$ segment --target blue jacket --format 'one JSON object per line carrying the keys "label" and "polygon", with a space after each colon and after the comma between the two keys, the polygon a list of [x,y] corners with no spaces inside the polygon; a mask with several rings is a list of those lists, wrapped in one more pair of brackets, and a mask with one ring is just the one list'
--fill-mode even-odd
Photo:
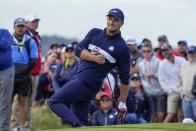
{"label": "blue jacket", "polygon": [[35,97],[34,100],[37,101],[44,99],[46,99],[53,95],[54,91],[53,92],[52,81],[50,77],[48,77],[48,73],[44,73],[40,75],[37,88],[36,91]]}
{"label": "blue jacket", "polygon": [[64,67],[63,63],[62,63],[58,65],[56,70],[54,74],[54,76],[52,80],[52,85],[55,92],[65,84],[70,81],[74,74],[76,73],[77,67],[78,62],[76,61],[75,61],[72,66],[70,66],[66,68]]}
{"label": "blue jacket", "polygon": [[[22,51],[19,50],[20,46],[19,46],[16,44],[17,40],[12,44],[12,53],[13,63],[24,64],[29,64],[30,60],[33,59],[37,59],[38,57],[38,49],[36,43],[33,38],[32,39],[29,35],[25,34],[24,35],[24,45],[21,46],[22,50]],[[13,38],[15,39],[15,37],[13,34]],[[26,45],[29,44],[29,46]]]}
{"label": "blue jacket", "polygon": [[74,76],[88,84],[91,88],[95,88],[96,89],[101,85],[103,80],[106,76],[113,68],[117,66],[119,71],[119,76],[122,84],[128,85],[129,84],[129,80],[130,60],[130,54],[129,49],[126,44],[124,40],[121,36],[120,32],[113,36],[108,36],[106,33],[106,29],[104,30],[98,29],[94,28],[96,29],[92,29],[80,43],[77,47],[75,51],[75,54],[79,57],[82,50],[84,49],[88,50],[93,54],[102,54],[104,55],[106,60],[104,64],[97,64],[97,63],[84,60],[81,60],[80,64],[79,64],[77,72],[75,76]]}
{"label": "blue jacket", "polygon": [[12,43],[14,43],[13,39],[8,30],[4,29],[0,29],[0,71],[4,70],[11,67],[13,63],[12,62],[12,54],[11,47]]}
{"label": "blue jacket", "polygon": [[97,111],[93,113],[92,118],[92,126],[101,126],[112,125],[116,125],[120,124],[120,120],[118,118],[118,112],[113,108],[111,109],[106,113],[101,110],[97,110]]}
{"label": "blue jacket", "polygon": [[27,75],[29,75],[31,70],[32,70],[35,65],[37,61],[38,55],[38,50],[37,46],[35,42],[29,35],[25,34],[24,35],[23,37],[24,41],[23,45],[18,45],[17,42],[18,42],[17,38],[13,35],[14,43],[12,45],[12,57],[15,68],[15,79],[16,77],[16,76]]}
{"label": "blue jacket", "polygon": [[138,115],[138,116],[142,116],[148,119],[149,119],[151,110],[150,108],[151,106],[150,102],[150,98],[148,96],[144,95],[143,97],[138,98],[134,95],[136,94],[130,90],[128,93],[126,105],[127,105],[127,113],[134,113]]}

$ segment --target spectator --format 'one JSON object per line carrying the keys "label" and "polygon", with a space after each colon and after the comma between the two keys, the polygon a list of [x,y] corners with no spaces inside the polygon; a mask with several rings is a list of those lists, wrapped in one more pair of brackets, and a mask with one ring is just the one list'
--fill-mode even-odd
{"label": "spectator", "polygon": [[36,43],[38,50],[38,58],[36,64],[32,70],[31,72],[32,82],[32,95],[28,98],[27,103],[27,113],[26,126],[30,127],[30,123],[31,117],[30,117],[31,112],[32,102],[35,96],[36,89],[38,85],[38,78],[41,71],[41,63],[42,65],[41,60],[41,38],[38,32],[37,31],[37,30],[39,26],[40,19],[37,15],[33,14],[31,14],[27,16],[26,21],[27,32],[26,33],[34,39]]}
{"label": "spectator", "polygon": [[47,73],[49,70],[49,68],[50,64],[55,63],[57,58],[57,56],[56,51],[50,50],[49,50],[46,55],[44,64],[42,65],[41,74],[43,73]]}
{"label": "spectator", "polygon": [[142,42],[137,42],[137,49],[141,54],[142,52],[142,48],[144,45],[144,43]]}
{"label": "spectator", "polygon": [[187,51],[186,53],[188,45],[187,41],[183,40],[182,40],[178,42],[178,51],[181,55],[183,57],[187,60]]}
{"label": "spectator", "polygon": [[11,45],[13,44],[13,39],[8,31],[8,30],[0,28],[0,130],[3,131],[9,131],[9,126],[11,110],[11,97],[13,92],[14,76],[14,71],[12,59]]}
{"label": "spectator", "polygon": [[57,90],[58,90],[64,85],[71,80],[71,79],[76,72],[77,70],[77,65],[78,61],[75,60],[74,53],[74,49],[72,45],[70,43],[69,46],[68,44],[66,48],[65,46],[63,53],[65,58],[63,58],[64,60],[64,62],[58,65],[56,72],[54,73],[54,77],[52,81],[52,84],[54,88],[54,91],[57,92]]}
{"label": "spectator", "polygon": [[[171,44],[170,46],[168,39],[166,35],[163,35],[159,36],[157,40],[158,40],[159,45],[158,46],[159,50],[163,45],[169,45],[171,48]],[[164,58],[164,57],[161,51],[157,53],[156,52],[156,56],[161,60],[165,59]],[[180,53],[174,50],[172,50],[172,54],[176,56],[182,56]]]}
{"label": "spectator", "polygon": [[144,47],[143,45],[142,51],[144,59],[138,64],[140,73],[142,77],[142,83],[146,92],[147,92],[150,97],[152,101],[151,102],[151,122],[163,122],[165,113],[166,113],[167,97],[160,85],[159,81],[158,80],[158,76],[159,60],[153,54],[151,46],[145,45]]}
{"label": "spectator", "polygon": [[92,126],[92,117],[93,113],[99,109],[100,103],[99,103],[101,95],[103,95],[104,92],[105,94],[104,88],[101,88],[97,94],[96,93],[95,99],[91,100],[89,106],[88,110],[89,118],[89,122]]}
{"label": "spectator", "polygon": [[111,94],[105,93],[101,95],[99,103],[100,105],[100,109],[94,112],[92,116],[92,126],[100,126],[115,125],[120,124],[120,120],[118,119],[118,115],[117,110],[113,108],[113,99]]}
{"label": "spectator", "polygon": [[126,104],[127,106],[127,113],[125,119],[125,123],[129,124],[133,124],[146,123],[148,122],[150,115],[149,117],[150,111],[150,100],[148,96],[145,92],[143,86],[141,82],[141,76],[140,78],[139,74],[134,74],[131,76],[130,89],[128,95]]}
{"label": "spectator", "polygon": [[31,78],[31,74],[30,74],[35,65],[37,61],[38,56],[38,52],[37,48],[36,43],[29,35],[25,34],[26,30],[26,21],[22,18],[17,18],[14,22],[14,29],[15,31],[13,35],[14,42],[12,45],[12,56],[15,69],[15,72],[13,97],[17,94],[18,94],[19,112],[19,127],[21,130],[25,130],[25,121],[27,116],[26,115],[27,111],[26,107],[27,105],[26,104],[27,96],[28,98],[31,94],[32,89]]}
{"label": "spectator", "polygon": [[188,61],[181,66],[180,70],[181,86],[180,85],[181,89],[180,92],[183,99],[182,106],[183,108],[184,118],[190,118],[196,121],[196,95],[193,95],[192,92],[191,93],[194,78],[196,75],[196,46],[190,46],[187,51]]}
{"label": "spectator", "polygon": [[131,55],[130,58],[131,63],[130,74],[138,73],[139,71],[137,64],[143,59],[141,52],[140,53],[137,49],[137,44],[135,40],[133,39],[127,39],[126,43],[130,50]]}
{"label": "spectator", "polygon": [[[124,23],[124,13],[119,9],[115,8],[110,10],[107,16],[107,26],[104,30],[95,28],[90,31],[77,47],[75,51],[75,54],[82,59],[78,66],[77,72],[74,76],[72,80],[66,84],[56,93],[49,99],[48,104],[51,110],[57,114],[63,121],[63,124],[67,123],[74,127],[80,127],[86,125],[88,122],[88,106],[90,101],[97,93],[100,89],[103,83],[103,80],[112,69],[117,66],[119,70],[120,77],[121,81],[120,88],[120,101],[118,106],[119,112],[119,118],[123,120],[126,113],[126,98],[128,89],[129,81],[130,57],[129,50],[124,40],[121,36],[120,29]],[[73,105],[72,111],[68,107],[69,103]],[[117,42],[119,44],[113,44]]]}
{"label": "spectator", "polygon": [[57,51],[58,45],[58,43],[52,43],[50,46],[50,50]]}
{"label": "spectator", "polygon": [[185,59],[181,57],[174,56],[172,53],[172,51],[171,46],[167,45],[165,45],[161,47],[161,48],[163,55],[165,58],[164,60],[160,62],[158,73],[159,83],[160,81],[161,86],[167,95],[167,115],[164,121],[166,123],[174,121],[176,121],[177,115],[180,108],[180,104],[181,100],[180,98],[179,87],[180,83],[179,76],[180,67],[185,61]]}
{"label": "spectator", "polygon": [[158,43],[158,47],[161,48],[163,45],[168,44],[169,44],[169,43],[168,39],[166,35],[160,35],[160,37],[159,35],[157,39]]}
{"label": "spectator", "polygon": [[74,48],[75,50],[76,48],[77,47],[79,43],[77,41],[73,41],[72,44]]}
{"label": "spectator", "polygon": [[57,64],[56,63],[52,63],[49,67],[49,71],[46,73],[41,74],[39,78],[39,81],[35,96],[33,104],[33,107],[36,107],[42,105],[40,104],[44,104],[45,100],[47,99],[54,94],[54,90],[52,85],[52,81],[54,74],[55,71],[57,67]]}
{"label": "spectator", "polygon": [[152,43],[150,39],[146,38],[145,38],[142,40],[143,46],[150,46],[148,47],[152,48]]}
{"label": "spectator", "polygon": [[26,22],[27,31],[26,33],[34,39],[36,43],[38,50],[38,59],[36,64],[31,73],[33,77],[31,78],[34,79],[33,82],[35,81],[35,83],[32,84],[35,84],[35,89],[37,85],[36,86],[36,80],[38,80],[38,76],[40,72],[41,68],[41,38],[39,34],[36,30],[38,29],[39,25],[40,19],[37,15],[33,14],[30,14],[26,19],[27,24]]}

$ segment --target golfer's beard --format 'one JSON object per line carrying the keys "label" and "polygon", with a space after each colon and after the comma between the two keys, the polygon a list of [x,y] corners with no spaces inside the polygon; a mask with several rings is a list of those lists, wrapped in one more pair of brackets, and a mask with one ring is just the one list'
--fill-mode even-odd
{"label": "golfer's beard", "polygon": [[114,34],[118,32],[118,30],[108,30],[110,34]]}

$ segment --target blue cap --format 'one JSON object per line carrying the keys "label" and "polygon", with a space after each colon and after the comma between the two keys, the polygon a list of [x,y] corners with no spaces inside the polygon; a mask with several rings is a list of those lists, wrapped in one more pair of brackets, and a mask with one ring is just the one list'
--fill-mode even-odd
{"label": "blue cap", "polygon": [[178,42],[178,45],[183,44],[181,45],[188,46],[188,44],[186,40],[182,40]]}
{"label": "blue cap", "polygon": [[132,39],[130,38],[126,40],[126,44],[129,45],[137,45],[137,43],[135,39]]}
{"label": "blue cap", "polygon": [[65,46],[65,50],[71,49],[74,50],[74,48],[72,44],[69,44]]}
{"label": "blue cap", "polygon": [[188,46],[187,52],[190,53],[196,53],[196,46],[190,46],[189,48]]}
{"label": "blue cap", "polygon": [[107,16],[113,16],[117,18],[118,20],[123,21],[124,21],[124,16],[123,12],[119,9],[117,8],[113,8],[115,9],[112,9],[109,11]]}
{"label": "blue cap", "polygon": [[16,18],[14,22],[14,26],[21,25],[26,25],[26,22],[24,18]]}

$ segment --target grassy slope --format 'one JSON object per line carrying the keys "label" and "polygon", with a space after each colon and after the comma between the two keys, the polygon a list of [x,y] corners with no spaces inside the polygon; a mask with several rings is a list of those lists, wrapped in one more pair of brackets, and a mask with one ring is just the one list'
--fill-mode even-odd
{"label": "grassy slope", "polygon": [[47,107],[43,107],[45,108],[41,108],[33,109],[32,112],[32,127],[33,127],[32,131],[41,131],[39,130],[48,131],[89,131],[95,131],[99,130],[104,131],[196,131],[196,124],[183,124],[179,123],[175,124],[141,124],[123,125],[114,126],[100,127],[93,127],[75,128],[70,128],[67,126],[62,127],[60,119],[55,115],[50,112]]}

